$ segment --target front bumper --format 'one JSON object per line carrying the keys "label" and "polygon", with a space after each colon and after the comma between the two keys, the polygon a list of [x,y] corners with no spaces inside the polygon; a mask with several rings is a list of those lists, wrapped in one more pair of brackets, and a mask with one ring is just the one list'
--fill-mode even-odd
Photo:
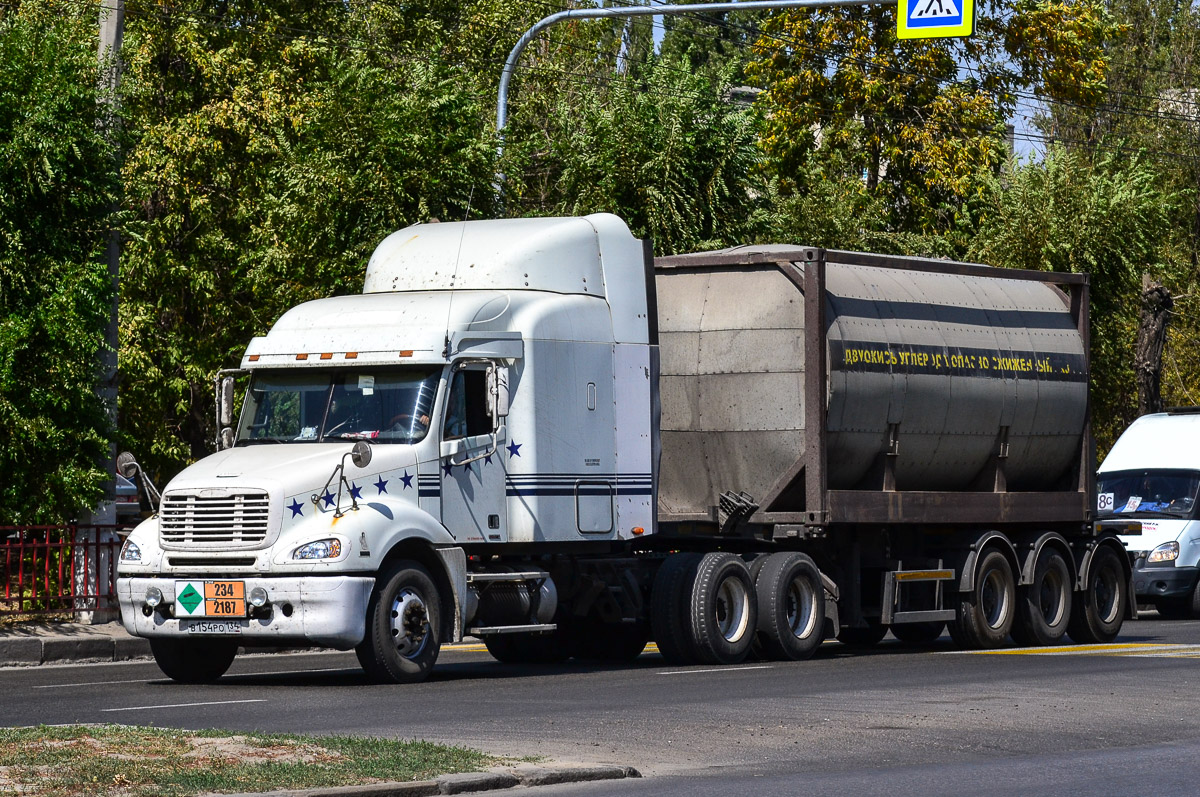
{"label": "front bumper", "polygon": [[1191,595],[1200,575],[1200,567],[1180,567],[1168,566],[1164,567],[1146,566],[1144,559],[1138,559],[1133,566],[1133,578],[1135,594],[1140,602],[1151,602],[1156,599],[1187,597]]}
{"label": "front bumper", "polygon": [[[264,587],[271,603],[256,616],[234,620],[237,632],[223,636],[241,638],[248,646],[302,644],[349,650],[364,638],[367,606],[374,584],[374,578],[354,576],[301,577],[251,577],[238,577],[245,583],[246,595],[255,587]],[[169,610],[175,603],[175,577],[133,577],[117,579],[117,591],[123,625],[132,635],[151,638],[182,638],[194,636],[195,619],[175,619]],[[150,586],[158,587],[163,596],[163,604],[146,616],[144,597]],[[285,611],[290,605],[290,615]]]}

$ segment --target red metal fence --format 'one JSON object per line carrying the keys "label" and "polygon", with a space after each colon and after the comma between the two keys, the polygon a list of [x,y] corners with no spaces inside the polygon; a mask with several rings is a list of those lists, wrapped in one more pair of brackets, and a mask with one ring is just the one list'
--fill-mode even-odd
{"label": "red metal fence", "polygon": [[0,526],[0,615],[34,615],[103,609],[115,606],[116,565],[122,542],[113,527],[69,526]]}

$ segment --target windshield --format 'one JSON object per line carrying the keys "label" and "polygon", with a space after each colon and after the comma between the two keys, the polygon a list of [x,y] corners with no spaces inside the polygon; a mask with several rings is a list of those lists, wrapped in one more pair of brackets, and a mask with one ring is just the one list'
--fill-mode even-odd
{"label": "windshield", "polygon": [[423,439],[428,431],[440,369],[395,368],[357,371],[307,371],[295,370],[263,371],[255,373],[248,390],[235,445],[267,443],[333,441],[367,439],[382,443],[412,443]]}
{"label": "windshield", "polygon": [[1099,474],[1097,485],[1097,509],[1099,515],[1134,515],[1168,517],[1190,517],[1193,513],[1200,480],[1200,473],[1185,471],[1137,470]]}

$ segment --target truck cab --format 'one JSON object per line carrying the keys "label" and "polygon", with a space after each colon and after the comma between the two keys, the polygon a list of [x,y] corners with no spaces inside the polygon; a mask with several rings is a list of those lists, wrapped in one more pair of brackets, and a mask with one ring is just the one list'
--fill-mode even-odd
{"label": "truck cab", "polygon": [[1200,482],[1200,408],[1183,408],[1140,417],[1122,434],[1100,467],[1097,484],[1097,513],[1099,518],[1136,520],[1141,522],[1141,536],[1122,536],[1133,564],[1133,582],[1138,603],[1152,603],[1165,618],[1200,617],[1200,518],[1197,514],[1197,497]]}
{"label": "truck cab", "polygon": [[[238,645],[314,644],[356,650],[368,671],[386,681],[424,677],[440,642],[495,629],[552,630],[558,590],[536,559],[567,550],[607,552],[654,529],[652,485],[651,352],[647,304],[648,251],[614,215],[569,219],[530,219],[419,225],[399,231],[381,242],[367,267],[363,294],[315,300],[288,310],[265,336],[250,341],[240,365],[248,381],[239,421],[222,433],[223,449],[185,469],[165,487],[159,512],[132,532],[120,558],[118,588],[123,621],[131,633],[151,638],[160,666],[184,680],[223,672]],[[186,663],[198,657],[218,662],[206,670]]]}

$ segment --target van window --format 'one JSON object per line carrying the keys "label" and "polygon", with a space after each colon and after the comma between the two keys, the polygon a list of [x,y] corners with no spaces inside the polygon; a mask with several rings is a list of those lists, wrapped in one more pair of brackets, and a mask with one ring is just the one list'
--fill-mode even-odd
{"label": "van window", "polygon": [[1097,484],[1097,510],[1099,516],[1131,516],[1191,518],[1194,513],[1200,480],[1200,472],[1145,469],[1147,470],[1125,471],[1099,474]]}

